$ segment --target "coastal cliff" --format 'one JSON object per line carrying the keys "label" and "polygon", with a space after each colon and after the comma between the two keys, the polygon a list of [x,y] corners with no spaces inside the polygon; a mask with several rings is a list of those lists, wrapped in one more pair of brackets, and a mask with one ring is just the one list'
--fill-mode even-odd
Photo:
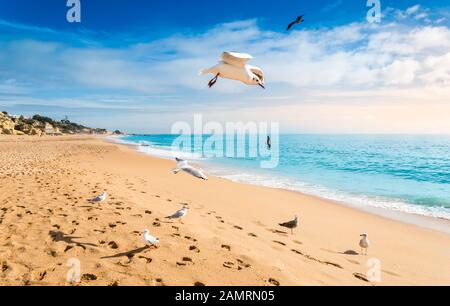
{"label": "coastal cliff", "polygon": [[91,128],[65,120],[57,121],[50,118],[38,115],[34,115],[31,119],[23,116],[14,116],[10,115],[6,112],[0,112],[0,134],[13,135],[38,135],[36,136],[49,135],[86,134],[106,134],[109,132],[105,129]]}

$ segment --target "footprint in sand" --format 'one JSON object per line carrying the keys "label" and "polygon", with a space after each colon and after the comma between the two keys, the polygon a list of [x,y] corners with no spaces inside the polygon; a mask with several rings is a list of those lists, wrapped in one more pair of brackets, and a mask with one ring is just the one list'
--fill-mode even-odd
{"label": "footprint in sand", "polygon": [[143,259],[147,262],[145,263],[151,263],[153,261],[152,258],[147,257],[143,256],[139,256],[138,258]]}
{"label": "footprint in sand", "polygon": [[207,285],[203,284],[205,283],[199,282],[198,281],[194,283],[194,286],[198,287],[205,286]]}
{"label": "footprint in sand", "polygon": [[239,230],[243,230],[243,228],[239,226],[235,225],[234,228]]}
{"label": "footprint in sand", "polygon": [[117,249],[119,248],[118,244],[114,241],[112,241],[108,243],[108,246],[112,249]]}
{"label": "footprint in sand", "polygon": [[286,243],[279,241],[274,240],[273,242],[280,245],[285,246],[286,246]]}
{"label": "footprint in sand", "polygon": [[97,276],[93,274],[83,274],[81,278],[81,280],[88,281],[90,281],[97,280]]}
{"label": "footprint in sand", "polygon": [[227,245],[222,245],[221,248],[223,249],[227,249],[225,250],[231,251],[231,246]]}
{"label": "footprint in sand", "polygon": [[274,286],[280,286],[280,282],[274,279],[275,278],[270,278],[268,281],[268,283]]}
{"label": "footprint in sand", "polygon": [[193,245],[189,247],[189,250],[197,253],[200,253],[200,249],[197,248],[199,247],[197,247]]}
{"label": "footprint in sand", "polygon": [[366,276],[360,273],[355,273],[352,275],[356,278],[360,280],[368,283],[369,281],[366,277]]}
{"label": "footprint in sand", "polygon": [[8,264],[6,263],[8,262],[2,262],[1,267],[1,269],[2,273],[8,270],[9,268]]}
{"label": "footprint in sand", "polygon": [[236,263],[230,261],[226,262],[223,263],[223,267],[230,269],[234,269],[241,270],[244,268],[250,268],[251,266],[251,265],[246,263],[240,259],[236,259]]}

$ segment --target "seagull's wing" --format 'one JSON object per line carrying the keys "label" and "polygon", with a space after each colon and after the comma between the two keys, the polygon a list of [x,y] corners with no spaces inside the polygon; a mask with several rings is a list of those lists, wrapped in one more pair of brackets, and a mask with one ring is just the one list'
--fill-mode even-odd
{"label": "seagull's wing", "polygon": [[202,179],[206,179],[206,177],[201,170],[190,166],[188,167],[184,167],[182,170],[191,175],[197,178]]}
{"label": "seagull's wing", "polygon": [[242,67],[250,60],[253,58],[250,54],[231,52],[223,52],[221,56],[221,60],[226,63],[232,65]]}
{"label": "seagull's wing", "polygon": [[173,215],[168,217],[170,219],[175,219],[179,218],[183,216],[183,212],[184,211],[180,210],[178,211],[174,214]]}
{"label": "seagull's wing", "polygon": [[296,226],[297,224],[295,220],[293,220],[288,222],[287,222],[279,224],[279,225],[287,228],[291,228]]}
{"label": "seagull's wing", "polygon": [[286,32],[287,31],[288,31],[298,22],[295,21],[291,23],[288,25]]}
{"label": "seagull's wing", "polygon": [[252,72],[257,76],[258,76],[258,77],[261,81],[263,84],[265,81],[265,77],[264,72],[261,68],[254,66],[250,66],[249,68],[251,71]]}
{"label": "seagull's wing", "polygon": [[91,199],[87,200],[90,202],[99,202],[100,200],[100,198],[99,197],[96,197]]}
{"label": "seagull's wing", "polygon": [[175,175],[176,174],[180,171],[184,169],[182,168],[188,167],[189,167],[189,166],[188,162],[182,159],[176,158],[177,164],[176,168],[172,169],[172,171]]}

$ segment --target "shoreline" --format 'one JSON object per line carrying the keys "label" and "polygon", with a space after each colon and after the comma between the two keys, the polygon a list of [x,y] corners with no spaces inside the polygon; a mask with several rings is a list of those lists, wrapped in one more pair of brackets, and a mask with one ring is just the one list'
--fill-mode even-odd
{"label": "shoreline", "polygon": [[[0,285],[70,285],[66,280],[68,260],[76,258],[81,264],[81,285],[208,285],[281,286],[298,285],[450,285],[450,276],[444,268],[448,265],[450,237],[446,234],[391,220],[328,201],[295,192],[237,183],[215,177],[207,181],[198,180],[182,173],[175,175],[170,172],[175,162],[141,154],[131,147],[105,141],[104,137],[71,137],[9,138],[0,145],[0,184],[4,191],[0,195],[0,262],[3,268],[0,274]],[[146,228],[161,241],[157,249],[146,249],[142,241],[142,232]],[[375,259],[380,262],[381,282],[364,280],[370,269],[367,265]],[[368,232],[372,243],[368,256],[359,255],[359,234]],[[171,222],[164,218],[185,205],[190,208],[188,216],[181,222]],[[277,224],[291,219],[296,214],[300,215],[300,226],[292,234]],[[109,197],[104,203],[90,204],[85,200],[104,191],[108,191]]]}
{"label": "shoreline", "polygon": [[[393,209],[352,204],[343,200],[336,200],[313,194],[287,188],[268,186],[250,182],[238,181],[233,180],[220,175],[213,174],[213,176],[229,181],[233,183],[272,189],[275,190],[281,190],[289,192],[297,193],[304,196],[309,196],[319,200],[328,201],[337,205],[341,205],[364,212],[368,213],[394,221],[400,222],[420,227],[421,228],[438,231],[450,235],[450,220],[402,211]],[[132,148],[138,153],[155,158],[166,160],[171,160],[170,158],[151,154],[139,150],[140,144],[123,141],[120,138],[124,136],[104,136],[105,141]],[[192,164],[201,164],[201,162],[194,161]]]}

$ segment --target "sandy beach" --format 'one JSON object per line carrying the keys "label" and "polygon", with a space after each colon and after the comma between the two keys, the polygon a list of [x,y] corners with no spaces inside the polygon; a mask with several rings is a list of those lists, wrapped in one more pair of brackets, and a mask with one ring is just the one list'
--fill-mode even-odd
{"label": "sandy beach", "polygon": [[[176,165],[171,161],[150,157],[136,152],[132,147],[111,143],[101,138],[75,136],[65,137],[0,136],[0,285],[72,285],[67,282],[68,260],[75,259],[81,263],[81,285],[283,285],[450,285],[450,235],[393,220],[299,193],[235,183],[218,178],[202,181],[182,173],[175,175],[169,171]],[[380,262],[381,283],[368,282],[364,279],[374,258]],[[142,231],[147,228],[162,241],[157,249],[146,248],[142,240]],[[368,232],[372,243],[368,256],[359,255],[359,234]],[[292,219],[295,214],[300,215],[300,227],[292,234],[288,230],[278,227],[278,223]],[[184,206],[190,207],[189,216],[181,222],[168,220],[164,218]],[[93,205],[86,200],[106,190],[110,195],[107,201]]]}

